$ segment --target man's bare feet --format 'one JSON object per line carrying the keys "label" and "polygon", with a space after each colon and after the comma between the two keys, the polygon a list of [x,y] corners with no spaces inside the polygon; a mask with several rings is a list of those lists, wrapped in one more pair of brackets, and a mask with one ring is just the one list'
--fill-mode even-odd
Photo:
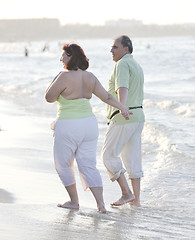
{"label": "man's bare feet", "polygon": [[141,207],[141,205],[139,201],[133,200],[135,201],[130,202],[130,203],[132,206]]}
{"label": "man's bare feet", "polygon": [[79,208],[79,204],[77,203],[72,203],[71,201],[67,201],[69,202],[65,202],[64,204],[59,204],[56,206],[60,207],[65,208],[78,210]]}
{"label": "man's bare feet", "polygon": [[129,195],[122,195],[122,197],[120,199],[115,202],[110,205],[112,206],[120,206],[127,203],[132,202],[136,199],[135,198],[133,194]]}

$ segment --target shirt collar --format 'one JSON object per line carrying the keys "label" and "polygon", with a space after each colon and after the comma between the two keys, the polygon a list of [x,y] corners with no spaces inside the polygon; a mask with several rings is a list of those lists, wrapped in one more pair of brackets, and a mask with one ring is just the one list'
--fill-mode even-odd
{"label": "shirt collar", "polygon": [[124,58],[132,57],[131,58],[134,56],[129,53],[125,54],[121,59]]}

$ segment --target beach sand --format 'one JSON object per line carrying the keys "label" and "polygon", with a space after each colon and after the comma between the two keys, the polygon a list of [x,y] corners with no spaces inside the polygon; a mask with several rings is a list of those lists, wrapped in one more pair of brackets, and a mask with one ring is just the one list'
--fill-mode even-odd
{"label": "beach sand", "polygon": [[[1,116],[0,121],[1,130],[0,133],[0,180],[1,184],[0,195],[0,240],[16,240],[31,239],[35,240],[50,239],[93,239],[95,235],[95,239],[119,239],[120,232],[116,231],[114,222],[119,220],[117,215],[112,214],[118,210],[116,209],[110,212],[109,201],[112,201],[112,191],[107,196],[108,214],[97,213],[95,200],[90,192],[84,192],[81,183],[78,172],[76,172],[76,176],[80,201],[80,210],[76,211],[67,209],[58,208],[57,204],[68,200],[68,196],[62,185],[54,168],[52,152],[52,134],[49,127],[52,120],[41,117],[27,116],[23,109],[19,109],[12,103],[0,101],[0,108]],[[107,188],[110,188],[107,174],[103,171],[103,177],[107,183]]]}
{"label": "beach sand", "polygon": [[[63,240],[79,239],[77,240],[95,239],[116,240],[132,240],[143,239],[147,240],[166,239],[190,239],[193,226],[187,219],[185,220],[177,214],[183,210],[161,205],[155,200],[155,196],[149,196],[150,192],[142,190],[142,208],[133,207],[128,204],[117,208],[113,208],[109,205],[120,197],[120,193],[119,188],[116,182],[112,183],[109,179],[104,167],[99,169],[103,180],[105,202],[108,213],[102,214],[97,212],[95,201],[91,193],[83,191],[82,185],[79,176],[78,171],[75,172],[80,203],[80,208],[78,211],[60,208],[56,207],[58,203],[63,203],[69,199],[65,190],[59,179],[54,167],[52,149],[53,144],[52,133],[50,129],[50,124],[53,120],[53,118],[31,115],[27,115],[25,111],[11,103],[0,101],[0,184],[0,240]],[[101,166],[99,157],[99,154],[97,159],[99,167]],[[146,176],[143,184],[148,181]]]}

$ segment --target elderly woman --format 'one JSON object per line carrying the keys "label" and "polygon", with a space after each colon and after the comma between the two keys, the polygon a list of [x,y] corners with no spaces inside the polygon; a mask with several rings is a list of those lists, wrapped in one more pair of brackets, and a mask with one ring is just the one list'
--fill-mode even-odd
{"label": "elderly woman", "polygon": [[103,188],[100,174],[96,167],[96,151],[98,135],[98,126],[96,118],[93,113],[89,101],[93,93],[104,102],[116,108],[118,108],[125,119],[129,119],[129,111],[127,107],[121,104],[110,94],[105,90],[97,78],[90,72],[86,71],[89,65],[88,60],[82,48],[76,44],[67,44],[62,47],[63,52],[60,60],[63,62],[64,67],[67,71],[60,72],[54,79],[46,91],[45,97],[46,101],[51,103],[57,101],[58,105],[58,112],[54,130],[54,157],[55,167],[58,174],[70,197],[70,201],[57,205],[60,207],[72,209],[79,209],[79,203],[73,167],[73,161],[76,159],[83,185],[85,190],[90,189],[94,196],[97,204],[98,211],[102,213],[106,213],[103,197]]}

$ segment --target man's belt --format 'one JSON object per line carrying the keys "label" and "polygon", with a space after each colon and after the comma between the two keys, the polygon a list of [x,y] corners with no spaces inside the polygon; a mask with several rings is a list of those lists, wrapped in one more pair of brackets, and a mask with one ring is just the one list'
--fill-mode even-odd
{"label": "man's belt", "polygon": [[[110,118],[108,123],[107,123],[109,126],[110,121],[116,114],[121,113],[119,112],[121,111],[117,110],[113,112]],[[129,107],[129,110],[133,109],[142,108],[142,106],[139,106],[135,107]]]}

